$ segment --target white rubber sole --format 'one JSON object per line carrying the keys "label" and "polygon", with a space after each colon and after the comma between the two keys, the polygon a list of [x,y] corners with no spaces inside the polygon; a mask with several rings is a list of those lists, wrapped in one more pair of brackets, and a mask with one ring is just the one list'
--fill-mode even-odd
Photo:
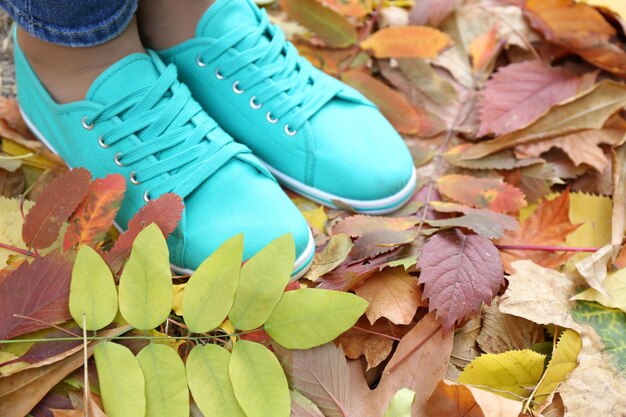
{"label": "white rubber sole", "polygon": [[415,169],[406,185],[398,192],[386,198],[374,200],[359,200],[349,199],[331,194],[302,183],[263,162],[264,166],[275,176],[280,183],[297,193],[320,204],[324,205],[331,208],[339,208],[350,207],[353,211],[364,214],[387,214],[397,210],[404,205],[413,194],[414,194],[417,182],[417,174]]}
{"label": "white rubber sole", "polygon": [[[294,281],[304,276],[312,264],[313,259],[315,252],[315,241],[310,229],[309,230],[309,239],[305,250],[296,260],[294,264],[294,271],[290,280]],[[34,135],[52,152],[57,155],[60,155],[24,112],[20,106],[19,110],[26,124]],[[184,268],[170,263],[170,267],[176,274],[187,275],[193,274],[194,270]],[[121,232],[125,231],[115,222],[114,223],[115,227]],[[73,167],[66,163],[67,167],[71,169]]]}

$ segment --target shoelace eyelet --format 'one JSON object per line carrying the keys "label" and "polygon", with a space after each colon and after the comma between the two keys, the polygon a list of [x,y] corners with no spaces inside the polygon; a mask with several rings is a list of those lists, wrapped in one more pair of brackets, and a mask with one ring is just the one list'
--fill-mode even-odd
{"label": "shoelace eyelet", "polygon": [[151,198],[149,194],[149,190],[145,191],[145,192],[143,196],[144,201],[147,203],[152,200],[151,199]]}
{"label": "shoelace eyelet", "polygon": [[94,123],[88,124],[86,122],[88,117],[86,116],[84,116],[81,121],[82,125],[85,130],[91,130],[93,129],[95,124]]}
{"label": "shoelace eyelet", "polygon": [[225,78],[221,73],[220,74],[219,68],[215,68],[214,74],[217,79],[222,80]]}
{"label": "shoelace eyelet", "polygon": [[132,184],[137,185],[142,183],[136,179],[136,172],[134,171],[132,171],[129,176],[129,179]]}
{"label": "shoelace eyelet", "polygon": [[298,131],[296,130],[291,130],[289,126],[290,125],[285,125],[285,129],[284,127],[285,133],[289,136],[294,136],[296,135]]}
{"label": "shoelace eyelet", "polygon": [[266,114],[266,118],[268,122],[272,124],[276,124],[279,120],[278,118],[273,118],[273,117],[270,111]]}
{"label": "shoelace eyelet", "polygon": [[106,144],[103,140],[103,136],[99,136],[98,139],[98,143],[100,147],[105,149],[110,147]]}
{"label": "shoelace eyelet", "polygon": [[119,161],[121,160],[119,160],[122,155],[121,152],[117,152],[114,157],[114,161],[117,166],[122,167],[125,165]]}
{"label": "shoelace eyelet", "polygon": [[209,64],[204,62],[201,59],[201,57],[199,53],[196,57],[195,61],[198,67],[204,68],[205,67]]}
{"label": "shoelace eyelet", "polygon": [[244,93],[244,90],[239,88],[239,81],[235,81],[233,84],[232,88],[234,93],[239,95]]}
{"label": "shoelace eyelet", "polygon": [[260,109],[263,105],[259,103],[256,103],[256,98],[254,95],[250,100],[250,107],[256,110]]}

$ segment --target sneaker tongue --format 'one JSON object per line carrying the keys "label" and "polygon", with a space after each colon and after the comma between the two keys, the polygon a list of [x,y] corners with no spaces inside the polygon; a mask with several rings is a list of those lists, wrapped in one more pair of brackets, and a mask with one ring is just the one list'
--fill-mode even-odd
{"label": "sneaker tongue", "polygon": [[254,26],[258,25],[259,20],[252,5],[246,0],[217,0],[204,14],[198,24],[196,30],[196,36],[201,37],[220,38],[237,27],[248,24]]}
{"label": "sneaker tongue", "polygon": [[146,54],[135,53],[128,56],[115,63],[101,74],[94,82],[87,93],[86,98],[100,103],[105,105],[113,102],[123,97],[136,90],[153,85],[155,81],[159,78],[159,74],[151,58]]}

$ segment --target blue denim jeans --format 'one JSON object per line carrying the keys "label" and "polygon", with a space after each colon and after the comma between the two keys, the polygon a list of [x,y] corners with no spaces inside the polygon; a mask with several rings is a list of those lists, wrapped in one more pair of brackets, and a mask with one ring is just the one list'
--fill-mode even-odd
{"label": "blue denim jeans", "polygon": [[137,7],[137,0],[0,0],[0,7],[7,11],[16,23],[31,35],[47,42],[68,46],[79,47],[93,46],[104,43],[123,32],[131,20]]}

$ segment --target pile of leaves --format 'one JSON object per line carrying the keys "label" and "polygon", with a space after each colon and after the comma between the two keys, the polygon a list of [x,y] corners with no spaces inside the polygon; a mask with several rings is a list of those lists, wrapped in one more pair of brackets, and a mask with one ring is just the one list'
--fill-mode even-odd
{"label": "pile of leaves", "polygon": [[[318,248],[311,271],[288,290],[303,287],[314,294],[330,291],[355,294],[369,303],[361,318],[337,315],[347,330],[330,342],[317,347],[292,345],[261,326],[269,316],[257,317],[253,326],[237,325],[236,316],[190,337],[189,315],[184,306],[194,279],[175,276],[172,309],[160,323],[142,329],[123,312],[95,338],[85,336],[80,316],[71,315],[70,290],[76,254],[91,246],[115,281],[124,275],[136,237],[157,226],[165,236],[175,229],[183,203],[170,194],[145,206],[120,236],[111,226],[125,188],[124,178],[113,176],[93,181],[84,170],[65,174],[62,162],[36,142],[21,120],[14,101],[0,101],[0,185],[0,261],[5,268],[0,272],[0,416],[78,416],[86,409],[101,417],[100,394],[111,417],[106,385],[117,378],[89,360],[85,369],[79,369],[98,343],[122,344],[135,353],[145,349],[146,341],[160,339],[188,363],[195,346],[217,346],[239,357],[249,342],[270,347],[288,378],[292,416],[494,416],[623,416],[626,411],[626,251],[622,250],[626,223],[626,84],[626,8],[620,0],[386,0],[281,0],[268,6],[272,20],[283,28],[301,52],[319,68],[353,86],[378,105],[410,147],[420,178],[416,195],[399,211],[383,218],[327,209],[293,194],[292,198],[312,227]],[[236,398],[249,416],[273,414],[249,407],[259,390],[239,382],[230,372]],[[307,331],[321,311],[311,311],[297,333]],[[162,414],[148,406],[148,416]]]}

